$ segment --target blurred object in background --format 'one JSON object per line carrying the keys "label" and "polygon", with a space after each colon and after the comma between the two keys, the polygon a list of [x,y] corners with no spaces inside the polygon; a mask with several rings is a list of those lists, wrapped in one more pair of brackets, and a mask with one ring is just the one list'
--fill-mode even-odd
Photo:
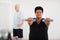
{"label": "blurred object in background", "polygon": [[12,40],[11,33],[10,31],[6,30],[0,30],[0,40]]}
{"label": "blurred object in background", "polygon": [[11,33],[9,31],[8,33],[7,40],[12,40],[11,37]]}

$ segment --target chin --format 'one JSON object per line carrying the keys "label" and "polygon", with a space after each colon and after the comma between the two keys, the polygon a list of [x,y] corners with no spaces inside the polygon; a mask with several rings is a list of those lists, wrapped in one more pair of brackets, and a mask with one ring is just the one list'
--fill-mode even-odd
{"label": "chin", "polygon": [[40,16],[36,18],[42,18]]}

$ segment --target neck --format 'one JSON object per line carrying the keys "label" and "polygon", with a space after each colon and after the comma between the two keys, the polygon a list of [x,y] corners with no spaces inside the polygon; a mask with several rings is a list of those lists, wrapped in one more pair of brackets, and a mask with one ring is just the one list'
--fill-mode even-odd
{"label": "neck", "polygon": [[38,24],[39,24],[42,18],[38,17],[36,19]]}
{"label": "neck", "polygon": [[36,20],[39,21],[43,18],[37,17]]}

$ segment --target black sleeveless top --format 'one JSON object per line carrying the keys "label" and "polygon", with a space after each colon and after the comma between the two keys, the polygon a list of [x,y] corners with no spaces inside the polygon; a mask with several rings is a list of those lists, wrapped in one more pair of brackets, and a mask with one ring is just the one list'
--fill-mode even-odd
{"label": "black sleeveless top", "polygon": [[30,29],[29,40],[48,40],[48,35],[47,31],[48,29],[45,23],[43,21],[42,23],[43,17],[39,24],[38,25],[36,21],[32,22],[34,23],[30,26]]}

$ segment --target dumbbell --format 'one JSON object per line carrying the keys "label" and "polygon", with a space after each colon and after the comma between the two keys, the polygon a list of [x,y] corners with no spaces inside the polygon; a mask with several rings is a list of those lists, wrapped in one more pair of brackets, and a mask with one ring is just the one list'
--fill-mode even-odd
{"label": "dumbbell", "polygon": [[[36,21],[36,18],[33,18],[32,20],[33,22]],[[45,18],[44,20],[43,18],[42,22],[46,22]],[[50,19],[50,22],[53,22],[53,19]],[[28,19],[25,19],[25,21],[28,21]]]}

